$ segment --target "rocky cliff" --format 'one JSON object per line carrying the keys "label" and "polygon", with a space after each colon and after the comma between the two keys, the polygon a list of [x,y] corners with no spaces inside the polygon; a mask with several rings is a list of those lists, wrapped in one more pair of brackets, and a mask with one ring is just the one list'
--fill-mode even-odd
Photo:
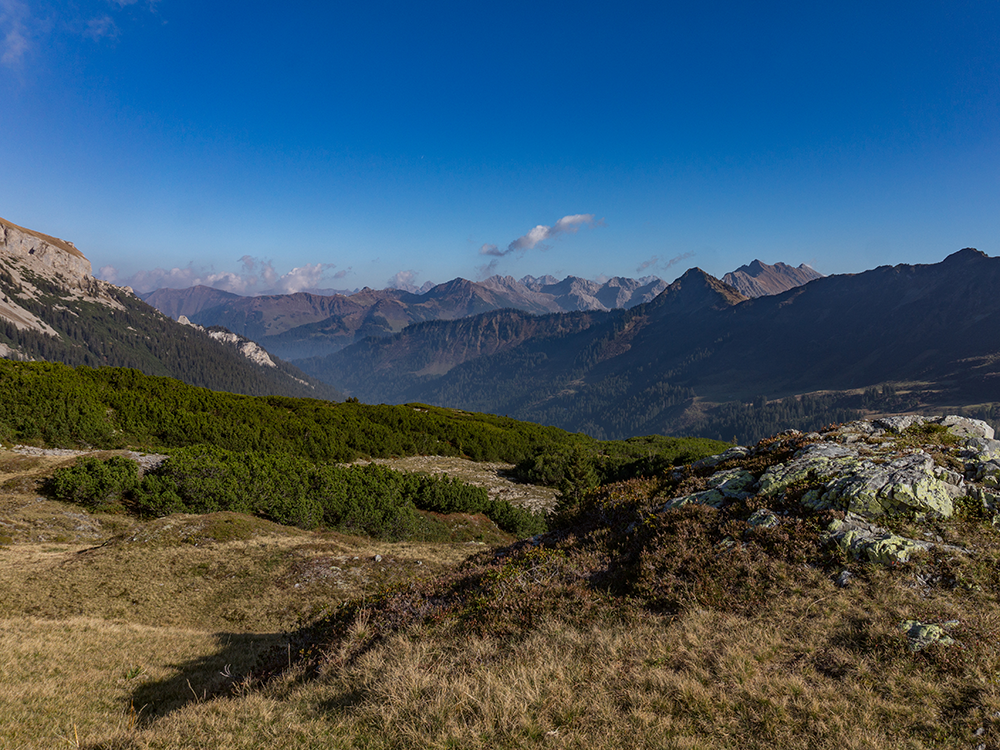
{"label": "rocky cliff", "polygon": [[287,363],[275,361],[257,345],[227,332],[201,330],[173,321],[135,296],[131,290],[92,277],[90,261],[71,243],[0,219],[0,358],[57,361],[72,365],[131,367],[152,375],[175,377],[193,385],[254,395],[283,395],[339,399],[339,393],[331,387],[312,380]]}
{"label": "rocky cliff", "polygon": [[48,271],[51,275],[62,275],[69,284],[91,276],[91,264],[77,248],[70,242],[56,238],[19,226],[0,218],[0,247],[3,253],[13,258],[17,258],[31,266],[38,272]]}

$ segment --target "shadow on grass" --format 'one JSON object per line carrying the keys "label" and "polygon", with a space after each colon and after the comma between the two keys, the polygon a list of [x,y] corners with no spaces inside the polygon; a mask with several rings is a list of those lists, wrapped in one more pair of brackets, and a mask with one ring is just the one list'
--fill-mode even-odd
{"label": "shadow on grass", "polygon": [[295,643],[302,638],[295,633],[255,634],[217,633],[215,637],[219,649],[214,653],[170,666],[177,670],[173,676],[160,680],[148,680],[139,682],[130,696],[130,702],[136,713],[139,725],[146,725],[190,704],[209,700],[216,696],[234,694],[240,687],[270,676],[296,660]]}

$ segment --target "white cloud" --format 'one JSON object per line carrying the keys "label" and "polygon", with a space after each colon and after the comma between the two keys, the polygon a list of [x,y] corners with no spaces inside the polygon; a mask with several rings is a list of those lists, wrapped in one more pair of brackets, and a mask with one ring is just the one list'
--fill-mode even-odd
{"label": "white cloud", "polygon": [[85,29],[82,35],[95,40],[106,38],[114,39],[118,37],[119,33],[118,27],[110,16],[106,15],[102,17],[89,20]]}
{"label": "white cloud", "polygon": [[16,67],[20,65],[31,48],[30,34],[27,27],[30,20],[30,14],[27,6],[19,0],[0,0],[0,49],[0,63],[10,67]]}
{"label": "white cloud", "polygon": [[490,263],[477,267],[476,271],[477,271],[478,280],[483,280],[497,274],[496,273],[499,261],[499,258],[494,258]]}
{"label": "white cloud", "polygon": [[[15,69],[23,68],[27,60],[53,43],[51,37],[61,35],[99,40],[119,38],[120,29],[116,21],[127,7],[138,4],[140,0],[107,0],[105,7],[112,12],[88,18],[94,10],[91,6],[89,13],[78,4],[64,3],[42,10],[44,4],[21,0],[0,0],[0,65]],[[156,13],[158,0],[146,0],[143,4],[152,13]]]}
{"label": "white cloud", "polygon": [[318,288],[327,270],[333,268],[333,264],[316,263],[294,268],[289,272],[279,277],[271,291],[286,294],[292,294],[314,288]]}
{"label": "white cloud", "polygon": [[[553,226],[538,225],[521,237],[513,241],[503,251],[495,244],[483,244],[478,254],[502,257],[518,251],[522,253],[541,245],[556,238],[563,233],[576,233],[581,227],[600,226],[601,222],[595,222],[594,214],[576,214],[562,217]],[[482,268],[495,267],[492,263]]]}
{"label": "white cloud", "polygon": [[418,287],[416,281],[420,272],[411,269],[398,272],[386,282],[386,289],[398,289],[418,294],[422,294],[434,286],[433,282],[427,281]]}
{"label": "white cloud", "polygon": [[652,256],[651,258],[643,262],[636,268],[636,272],[640,274],[650,268],[655,268],[659,262],[659,256]]}
{"label": "white cloud", "polygon": [[655,256],[643,262],[637,267],[636,272],[640,274],[647,270],[658,270],[665,271],[680,262],[695,256],[695,252],[686,252],[672,258],[664,263],[661,263],[659,257]]}
{"label": "white cloud", "polygon": [[[281,275],[275,270],[272,261],[259,259],[246,255],[239,259],[243,270],[239,273],[230,271],[216,272],[212,269],[196,268],[192,261],[185,266],[167,269],[157,268],[137,272],[123,279],[117,269],[112,266],[104,266],[98,272],[98,277],[119,285],[129,286],[141,293],[161,288],[185,288],[202,285],[250,296],[266,294],[290,294],[323,287],[324,279],[335,266],[328,263],[315,263],[297,267]],[[340,272],[333,277],[340,278],[347,272]]]}

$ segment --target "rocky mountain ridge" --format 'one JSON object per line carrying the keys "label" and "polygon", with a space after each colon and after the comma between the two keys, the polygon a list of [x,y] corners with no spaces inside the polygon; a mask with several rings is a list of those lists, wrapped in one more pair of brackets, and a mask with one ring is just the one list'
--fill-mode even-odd
{"label": "rocky mountain ridge", "polygon": [[494,310],[513,309],[535,314],[625,308],[653,300],[668,284],[653,276],[637,280],[616,277],[601,284],[572,276],[557,282],[552,277],[516,279],[510,276],[494,276],[478,283],[459,278],[416,292],[393,288],[378,290],[366,288],[349,295],[322,295],[305,292],[288,295],[240,296],[207,287],[183,289],[160,289],[144,295],[144,299],[175,319],[182,315],[198,325],[223,327],[255,341],[281,357],[296,359],[329,354],[368,337],[382,338],[398,332],[409,325],[432,320],[454,320]]}
{"label": "rocky mountain ridge", "polygon": [[[0,303],[0,315],[19,330],[37,332],[47,336],[59,336],[53,327],[18,301],[22,298],[38,299],[42,294],[36,283],[36,279],[62,287],[67,300],[77,299],[121,309],[121,304],[109,290],[110,285],[92,276],[90,263],[72,243],[19,226],[0,218],[0,273],[5,286],[18,290],[16,294],[4,294]],[[31,358],[4,343],[0,347],[0,355],[18,359]]]}
{"label": "rocky mountain ridge", "polygon": [[312,380],[286,363],[274,360],[257,345],[230,334],[200,330],[173,321],[139,299],[130,290],[93,277],[89,260],[71,243],[0,219],[0,356],[11,359],[56,361],[74,365],[133,367],[149,374],[174,377],[195,385],[241,393],[288,395],[339,398],[339,393],[328,385]]}
{"label": "rocky mountain ridge", "polygon": [[[203,327],[222,326],[255,341],[280,356],[294,360],[328,355],[369,337],[384,338],[418,323],[436,320],[454,320],[500,309],[513,309],[537,315],[573,312],[607,312],[650,303],[670,285],[654,275],[637,279],[615,277],[599,282],[572,276],[559,280],[552,276],[514,278],[496,275],[475,283],[460,277],[441,284],[377,290],[366,288],[347,294],[322,294],[314,292],[246,297],[203,286],[181,289],[159,289],[142,295],[145,300],[176,320],[181,314]],[[771,266],[756,262],[727,275],[748,298],[782,291],[822,276],[804,265],[796,269],[781,263]]]}

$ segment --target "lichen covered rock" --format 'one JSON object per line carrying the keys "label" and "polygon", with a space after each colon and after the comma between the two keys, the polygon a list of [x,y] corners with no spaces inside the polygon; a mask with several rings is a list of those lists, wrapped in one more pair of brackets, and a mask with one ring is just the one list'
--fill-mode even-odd
{"label": "lichen covered rock", "polygon": [[744,499],[752,495],[757,481],[753,474],[743,469],[736,468],[715,473],[707,480],[710,489],[674,498],[664,505],[663,509],[675,508],[692,503],[699,503],[718,508],[728,501],[738,499]]}
{"label": "lichen covered rock", "polygon": [[937,466],[929,454],[919,451],[886,461],[882,456],[862,456],[858,446],[827,442],[811,444],[798,453],[790,462],[769,467],[760,480],[759,487],[761,494],[773,495],[793,484],[804,481],[822,481],[822,486],[811,490],[803,496],[802,503],[812,509],[839,509],[870,517],[903,514],[946,518],[952,516],[954,499],[965,494],[963,477]]}
{"label": "lichen covered rock", "polygon": [[952,620],[940,623],[925,623],[915,620],[905,620],[899,626],[907,636],[910,650],[915,652],[932,645],[950,646],[957,643],[948,633],[949,629],[959,624],[957,620]]}

